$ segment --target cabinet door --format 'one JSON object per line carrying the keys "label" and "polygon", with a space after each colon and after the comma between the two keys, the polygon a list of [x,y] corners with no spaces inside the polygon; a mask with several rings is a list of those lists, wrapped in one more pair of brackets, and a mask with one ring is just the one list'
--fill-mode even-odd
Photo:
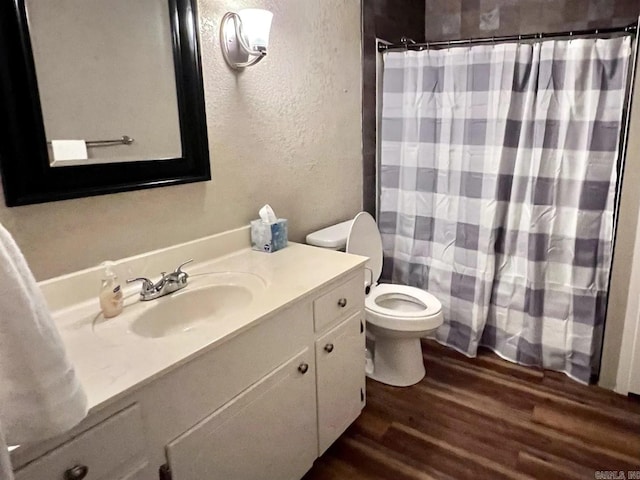
{"label": "cabinet door", "polygon": [[365,341],[363,312],[359,312],[318,339],[315,344],[317,373],[318,424],[319,438],[319,452],[320,456],[333,443],[360,414],[365,402]]}
{"label": "cabinet door", "polygon": [[315,371],[312,351],[304,350],[176,439],[167,446],[167,457],[173,480],[253,480],[258,479],[299,480],[311,466],[316,457],[317,436],[315,390]]}

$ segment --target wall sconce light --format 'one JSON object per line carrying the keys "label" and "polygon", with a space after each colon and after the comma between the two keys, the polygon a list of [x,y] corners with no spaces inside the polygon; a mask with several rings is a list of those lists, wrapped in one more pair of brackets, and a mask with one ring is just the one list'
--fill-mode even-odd
{"label": "wall sconce light", "polygon": [[220,31],[221,48],[225,59],[232,69],[241,69],[256,64],[266,56],[270,29],[273,15],[269,10],[255,9],[243,9],[237,13],[233,12],[228,12],[222,17]]}

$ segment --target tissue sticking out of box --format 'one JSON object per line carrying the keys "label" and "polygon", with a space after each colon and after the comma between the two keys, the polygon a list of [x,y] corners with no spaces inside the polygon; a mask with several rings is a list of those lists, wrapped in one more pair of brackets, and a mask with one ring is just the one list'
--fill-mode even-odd
{"label": "tissue sticking out of box", "polygon": [[259,211],[259,215],[263,222],[268,223],[273,223],[277,221],[277,218],[272,208],[269,204],[265,204]]}
{"label": "tissue sticking out of box", "polygon": [[288,236],[287,219],[278,219],[272,208],[267,204],[262,207],[259,211],[260,219],[251,221],[251,237],[252,249],[270,253],[281,249],[287,246]]}

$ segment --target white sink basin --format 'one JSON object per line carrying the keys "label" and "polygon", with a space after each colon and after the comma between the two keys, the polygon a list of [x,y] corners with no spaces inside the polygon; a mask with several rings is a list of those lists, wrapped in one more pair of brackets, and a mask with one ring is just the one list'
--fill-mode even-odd
{"label": "white sink basin", "polygon": [[147,338],[161,338],[210,327],[231,317],[249,306],[257,295],[266,288],[266,283],[258,275],[241,272],[224,272],[193,275],[189,278],[189,284],[184,289],[158,299],[144,302],[138,301],[127,307],[121,315],[111,319],[104,319],[101,314],[94,323],[94,332],[99,335],[110,335],[116,330],[126,329],[128,333]]}
{"label": "white sink basin", "polygon": [[165,297],[166,301],[160,301],[152,307],[147,309],[131,323],[131,331],[145,337],[157,338],[184,332],[194,329],[202,322],[220,321],[229,315],[246,307],[254,299],[251,292],[247,287],[236,285],[213,285],[190,290],[186,288],[172,295]]}

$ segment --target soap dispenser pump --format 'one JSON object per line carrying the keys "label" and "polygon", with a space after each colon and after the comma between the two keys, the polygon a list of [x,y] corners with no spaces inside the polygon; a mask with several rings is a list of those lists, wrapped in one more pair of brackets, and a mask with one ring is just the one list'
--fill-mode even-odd
{"label": "soap dispenser pump", "polygon": [[113,262],[108,261],[101,264],[104,268],[104,272],[99,297],[100,308],[105,318],[111,318],[116,316],[122,312],[123,308],[123,295],[122,290],[116,275],[113,271]]}

